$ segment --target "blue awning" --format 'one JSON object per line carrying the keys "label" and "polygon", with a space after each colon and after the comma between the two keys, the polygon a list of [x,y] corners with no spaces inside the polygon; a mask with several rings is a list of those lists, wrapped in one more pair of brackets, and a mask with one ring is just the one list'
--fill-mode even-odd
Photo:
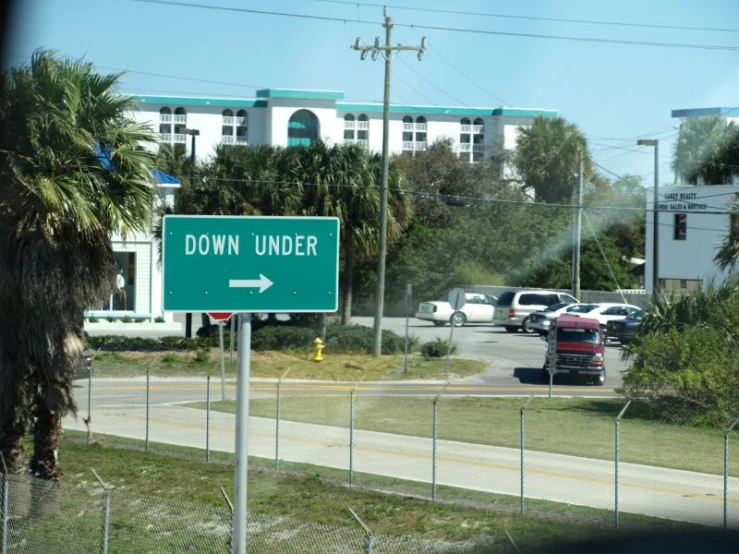
{"label": "blue awning", "polygon": [[[102,149],[99,142],[95,141],[94,145],[96,157],[98,158],[100,165],[104,170],[109,171],[116,169],[111,158],[109,149]],[[156,169],[152,169],[151,174],[154,181],[157,185],[170,186],[181,186],[181,182],[173,176],[163,171]]]}
{"label": "blue awning", "polygon": [[181,184],[179,180],[171,175],[163,171],[156,169],[152,169],[151,173],[154,180],[158,185],[165,185],[180,186]]}

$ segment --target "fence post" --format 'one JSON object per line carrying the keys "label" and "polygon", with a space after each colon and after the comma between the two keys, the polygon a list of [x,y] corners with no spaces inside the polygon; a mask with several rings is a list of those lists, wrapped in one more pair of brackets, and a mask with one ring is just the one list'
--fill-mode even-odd
{"label": "fence post", "polygon": [[374,544],[372,531],[369,528],[360,518],[352,508],[348,506],[348,509],[357,522],[358,522],[363,529],[365,533],[365,554],[372,554]]}
{"label": "fence post", "polygon": [[531,396],[520,410],[520,514],[523,515],[525,511],[525,453],[525,410],[533,396]]}
{"label": "fence post", "polygon": [[283,380],[287,375],[291,368],[288,368],[279,379],[276,386],[276,398],[275,439],[275,472],[279,471],[279,442],[280,430],[281,408],[281,384]]}
{"label": "fence post", "polygon": [[146,372],[146,407],[145,430],[145,451],[148,452],[149,448],[149,438],[150,416],[150,373],[151,365],[148,365]]}
{"label": "fence post", "polygon": [[206,462],[210,462],[210,426],[211,404],[210,398],[211,380],[211,375],[208,373],[206,383]]}
{"label": "fence post", "polygon": [[432,422],[432,496],[432,501],[436,501],[436,482],[437,460],[437,413],[439,396],[437,395],[433,400],[432,405],[433,409]]}
{"label": "fence post", "polygon": [[354,448],[354,426],[355,408],[354,404],[355,390],[353,387],[350,392],[350,424],[349,433],[350,431],[349,440],[349,485],[351,489],[353,486],[353,470]]}
{"label": "fence post", "polygon": [[614,457],[615,463],[614,472],[614,520],[615,528],[619,529],[619,469],[620,447],[620,421],[631,403],[630,399],[617,416],[615,422],[615,448]]}
{"label": "fence post", "polygon": [[91,444],[92,440],[91,423],[92,425],[91,414],[92,383],[93,371],[93,363],[96,356],[93,356],[91,362],[89,369],[88,376],[88,382],[87,405],[87,418],[86,422],[87,432],[86,442],[88,445]]}
{"label": "fence post", "polygon": [[2,501],[2,547],[1,554],[8,554],[9,510],[10,506],[9,481],[7,477],[7,467],[4,471],[0,477],[0,485],[2,485],[3,496]]}
{"label": "fence post", "polygon": [[729,476],[729,437],[734,428],[739,422],[739,418],[738,418],[732,422],[730,426],[726,429],[724,437],[724,466],[723,499],[723,528],[728,530],[728,494],[729,482],[728,484]]}
{"label": "fence post", "polygon": [[92,472],[105,491],[104,526],[103,549],[103,554],[108,554],[109,544],[109,538],[111,507],[111,492],[108,486],[103,481],[94,469],[90,468]]}

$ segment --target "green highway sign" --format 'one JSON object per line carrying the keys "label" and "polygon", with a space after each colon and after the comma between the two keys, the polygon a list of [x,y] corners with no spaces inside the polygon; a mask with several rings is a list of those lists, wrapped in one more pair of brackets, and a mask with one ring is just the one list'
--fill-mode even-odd
{"label": "green highway sign", "polygon": [[255,312],[268,313],[301,312],[334,312],[338,309],[339,240],[339,219],[331,217],[302,217],[200,216],[168,215],[163,218],[162,242],[163,278],[163,306],[165,311],[180,312]]}

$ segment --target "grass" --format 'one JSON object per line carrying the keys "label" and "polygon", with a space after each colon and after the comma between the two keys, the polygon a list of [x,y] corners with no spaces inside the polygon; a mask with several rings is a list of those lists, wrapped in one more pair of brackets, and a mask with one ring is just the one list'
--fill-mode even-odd
{"label": "grass", "polygon": [[[333,354],[324,352],[324,361],[316,362],[311,361],[312,353],[298,352],[251,352],[251,373],[253,377],[278,378],[289,370],[289,378],[346,381],[373,381],[395,379],[446,379],[445,359],[425,359],[421,357],[410,357],[408,371],[404,372],[404,359],[402,355],[374,357],[360,354]],[[183,376],[205,376],[209,374],[220,374],[220,357],[218,348],[209,351],[181,352],[100,352],[95,355],[93,363],[95,377],[125,377],[144,376],[149,367],[152,376],[168,377]],[[477,374],[485,370],[486,362],[462,358],[451,358],[449,364],[449,378],[459,378]],[[225,352],[225,370],[227,375],[234,377],[236,373],[236,358],[229,364],[229,353]]]}
{"label": "grass", "polygon": [[[457,546],[492,545],[496,552],[513,552],[505,536],[506,529],[523,548],[603,534],[613,523],[612,512],[527,499],[525,516],[518,515],[519,502],[517,498],[438,486],[438,502],[432,503],[422,498],[429,495],[428,485],[361,474],[355,476],[362,489],[346,487],[346,472],[301,464],[283,463],[280,472],[275,472],[271,461],[251,457],[248,488],[249,508],[255,515],[252,520],[263,523],[251,537],[264,553],[334,551],[329,548],[362,535],[347,508],[352,507],[375,534],[379,534],[375,552],[398,552],[388,545],[393,536],[411,536],[417,540],[441,542]],[[211,463],[205,463],[203,450],[151,443],[151,452],[143,452],[143,441],[100,435],[97,442],[86,446],[83,433],[67,431],[61,447],[64,484],[59,516],[45,521],[19,520],[13,534],[64,544],[66,553],[100,551],[103,497],[90,469],[94,468],[112,492],[111,553],[194,551],[207,553],[227,551],[224,530],[230,516],[219,488],[223,487],[232,497],[233,471],[231,454],[215,453]],[[621,523],[625,528],[673,528],[678,526],[662,520],[622,514]],[[284,517],[295,518],[275,526],[275,518]],[[369,489],[391,490],[392,495]]]}
{"label": "grass", "polygon": [[[625,403],[620,399],[533,398],[525,411],[526,449],[609,460],[614,458],[615,418]],[[646,404],[632,404],[620,424],[620,461],[723,475],[723,433],[712,429],[673,425],[653,418]],[[526,400],[512,398],[441,398],[437,408],[438,438],[505,447],[520,447],[520,409]],[[406,435],[430,437],[433,411],[431,398],[399,396],[387,397],[357,395],[355,399],[355,427],[359,429]],[[281,419],[342,427],[349,426],[349,396],[334,397],[290,396],[286,394],[281,397]],[[261,398],[250,401],[250,415],[275,418],[276,398]],[[730,458],[730,475],[739,476],[739,436],[732,439],[733,454]],[[235,413],[234,401],[211,402],[212,410]],[[191,406],[204,409],[206,403],[196,403]]]}

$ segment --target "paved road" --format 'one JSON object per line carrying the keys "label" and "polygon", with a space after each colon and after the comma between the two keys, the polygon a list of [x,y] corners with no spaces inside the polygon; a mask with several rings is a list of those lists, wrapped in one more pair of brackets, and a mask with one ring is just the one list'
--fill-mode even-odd
{"label": "paved road", "polygon": [[[717,526],[722,523],[722,477],[718,476],[639,465],[622,463],[620,467],[620,505],[621,511]],[[529,451],[525,451],[525,497],[610,509],[614,506],[614,462]],[[512,495],[520,495],[520,453],[518,449],[486,446],[450,441],[437,441],[437,483],[466,489]],[[355,430],[354,471],[429,483],[432,475],[431,439]],[[348,470],[349,458],[348,429],[282,421],[280,435],[280,459]],[[205,448],[205,411],[176,406],[161,406],[151,410],[150,441]],[[94,415],[94,431],[140,439],[144,438],[146,416],[143,407],[99,408]],[[249,426],[249,454],[273,460],[275,452],[275,421],[251,416]],[[234,452],[234,417],[228,414],[211,413],[211,449],[226,452]],[[729,520],[732,527],[739,527],[739,479],[732,478],[729,483]],[[69,418],[64,421],[65,428],[84,430],[83,422]]]}
{"label": "paved road", "polygon": [[[353,388],[357,395],[392,396],[433,396],[441,394],[448,396],[517,397],[528,396],[548,396],[548,385],[519,385],[505,386],[463,382],[449,385],[440,382],[410,383],[393,382],[364,384],[308,382],[291,381],[281,384],[281,394],[294,395],[347,396]],[[91,403],[93,411],[102,408],[142,406],[146,404],[146,381],[141,378],[128,379],[94,379],[92,388]],[[151,378],[149,405],[163,405],[176,403],[205,401],[207,397],[206,380],[201,378]],[[553,389],[553,395],[561,397],[573,396],[584,397],[613,397],[617,396],[612,388],[606,387],[557,385]],[[251,396],[255,398],[274,397],[276,393],[275,381],[263,380],[254,380],[251,386]],[[75,394],[81,413],[87,414],[88,382],[84,380],[75,382]],[[220,379],[211,379],[211,401],[221,400],[221,388]],[[225,384],[226,398],[235,399],[236,390],[234,380],[227,380]]]}

